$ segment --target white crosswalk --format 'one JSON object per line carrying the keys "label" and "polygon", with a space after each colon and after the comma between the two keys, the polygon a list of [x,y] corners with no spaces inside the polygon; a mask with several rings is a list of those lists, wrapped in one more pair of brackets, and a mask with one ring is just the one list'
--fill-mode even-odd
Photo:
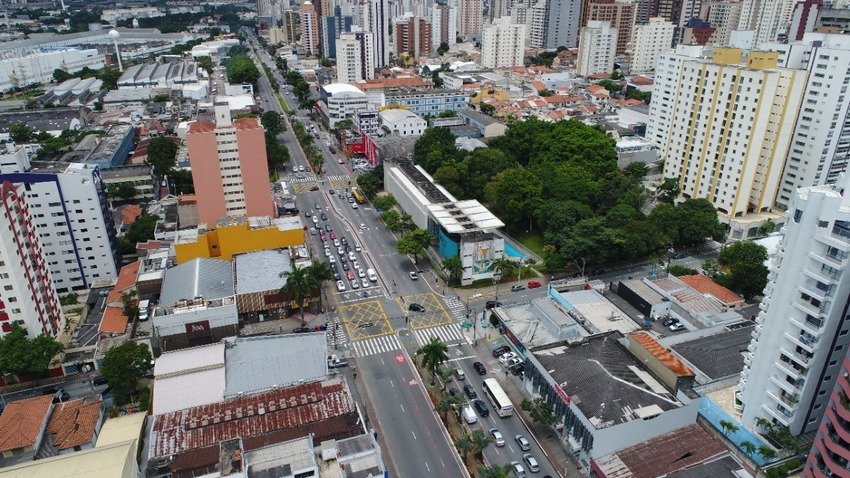
{"label": "white crosswalk", "polygon": [[332,176],[327,176],[327,179],[331,181],[353,181],[353,180],[350,176],[344,175],[330,175]]}
{"label": "white crosswalk", "polygon": [[465,320],[466,316],[466,305],[461,301],[455,297],[446,299],[445,301],[447,309],[451,314],[455,318],[459,320]]}
{"label": "white crosswalk", "polygon": [[413,331],[418,345],[421,346],[427,343],[431,340],[431,337],[436,337],[445,343],[450,343],[462,341],[464,340],[462,332],[458,324],[455,323],[446,325],[417,330]]}
{"label": "white crosswalk", "polygon": [[292,183],[302,183],[313,182],[317,181],[316,177],[314,175],[310,174],[306,176],[301,178],[291,178],[290,181]]}
{"label": "white crosswalk", "polygon": [[374,355],[380,353],[401,350],[401,345],[398,339],[394,334],[362,340],[352,342],[355,356],[364,357]]}

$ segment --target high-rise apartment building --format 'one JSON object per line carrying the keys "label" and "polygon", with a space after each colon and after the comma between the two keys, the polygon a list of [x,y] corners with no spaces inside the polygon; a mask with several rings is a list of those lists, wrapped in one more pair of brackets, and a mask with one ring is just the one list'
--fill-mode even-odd
{"label": "high-rise apartment building", "polygon": [[336,6],[334,10],[334,15],[322,17],[322,26],[321,30],[322,36],[322,49],[324,57],[336,58],[336,42],[342,33],[350,32],[354,24],[354,20],[352,16],[342,14],[341,6]]}
{"label": "high-rise apartment building", "polygon": [[477,0],[458,0],[458,23],[457,21],[458,35],[465,41],[477,41],[481,39],[484,23],[484,19],[483,12],[484,2]]}
{"label": "high-rise apartment building", "polygon": [[17,185],[23,185],[30,220],[37,230],[51,276],[53,287],[61,294],[89,289],[96,280],[110,280],[116,277],[121,258],[114,224],[105,187],[98,168],[84,163],[50,163],[34,163],[32,172],[22,172],[0,175],[0,183],[8,181]]}
{"label": "high-rise apartment building", "polygon": [[527,19],[527,48],[543,48],[545,43],[546,35],[546,0],[540,0],[532,6],[527,9],[526,17]]}
{"label": "high-rise apartment building", "polygon": [[749,47],[758,49],[762,43],[784,40],[788,30],[793,9],[797,0],[743,0],[739,22],[737,30],[753,31],[753,42]]}
{"label": "high-rise apartment building", "polygon": [[836,34],[807,33],[802,42],[764,44],[765,49],[780,51],[779,63],[783,67],[799,69],[808,72],[808,76],[802,104],[799,110],[790,148],[786,160],[776,203],[784,208],[788,206],[798,188],[835,183],[842,172],[846,171],[850,158],[850,96],[847,91],[850,86],[850,36]]}
{"label": "high-rise apartment building", "polygon": [[272,0],[257,0],[256,4],[257,8],[257,17],[272,17]]}
{"label": "high-rise apartment building", "polygon": [[577,76],[586,77],[601,73],[609,73],[613,71],[618,34],[617,29],[610,26],[609,22],[599,21],[590,21],[587,26],[582,28],[579,42],[576,72]]}
{"label": "high-rise apartment building", "polygon": [[706,198],[717,208],[721,222],[729,224],[732,239],[749,238],[760,225],[745,215],[763,213],[764,220],[769,219],[781,178],[783,160],[789,148],[797,112],[801,102],[806,81],[806,72],[777,67],[778,53],[751,51],[745,63],[741,63],[741,49],[716,48],[712,59],[702,58],[702,49],[681,45],[675,52],[662,53],[656,71],[655,95],[651,104],[647,138],[659,145],[659,158],[665,161],[664,177],[678,178],[682,196],[689,198]]}
{"label": "high-rise apartment building", "polygon": [[437,3],[431,10],[432,39],[431,43],[433,51],[436,51],[443,42],[451,46],[456,43],[458,28],[458,8],[447,4],[443,4]]}
{"label": "high-rise apartment building", "polygon": [[393,22],[393,28],[395,52],[398,57],[408,53],[413,53],[414,57],[425,56],[430,56],[432,53],[432,24],[423,17],[417,17],[412,14],[407,15]]}
{"label": "high-rise apartment building", "polygon": [[360,81],[374,78],[375,69],[372,48],[374,44],[372,32],[354,32],[352,33],[343,33],[336,42],[337,60],[337,75],[339,83],[354,84]]}
{"label": "high-rise apartment building", "polygon": [[584,5],[581,22],[581,26],[587,26],[588,22],[593,21],[603,21],[608,22],[613,27],[617,29],[618,34],[616,46],[616,54],[619,55],[625,53],[632,39],[637,9],[637,5],[631,0],[588,0]]}
{"label": "high-rise apartment building", "polygon": [[582,0],[546,0],[545,23],[545,31],[544,48],[556,48],[560,46],[564,46],[568,48],[575,48],[578,44],[579,35],[581,26]]}
{"label": "high-rise apartment building", "polygon": [[824,408],[824,414],[815,435],[813,445],[808,456],[802,475],[805,478],[825,478],[846,475],[846,456],[850,454],[850,412],[850,402],[847,398],[850,394],[850,349],[841,360],[841,366],[832,389],[829,394],[829,401]]}
{"label": "high-rise apartment building", "polygon": [[229,106],[225,104],[215,104],[215,122],[197,121],[191,124],[186,136],[190,164],[196,193],[199,221],[212,226],[221,218],[229,216],[275,216],[269,183],[269,173],[266,156],[264,131],[257,118],[239,118],[231,121]]}
{"label": "high-rise apartment building", "polygon": [[320,37],[318,17],[317,13],[313,5],[309,0],[305,0],[301,5],[301,22],[300,26],[301,32],[301,42],[307,52],[311,54],[320,54]]}
{"label": "high-rise apartment building", "polygon": [[504,16],[510,15],[510,0],[490,0],[488,11],[486,17],[486,21],[490,23],[503,17]]}
{"label": "high-rise apartment building", "polygon": [[27,203],[25,185],[21,183],[16,184],[5,180],[0,187],[0,228],[4,231],[0,236],[0,315],[0,332],[4,335],[9,332],[15,322],[28,331],[28,338],[34,338],[42,333],[55,338],[62,332],[64,320],[61,311],[58,296],[52,282],[46,256],[42,249],[37,228],[33,222]]}
{"label": "high-rise apartment building", "polygon": [[704,0],[700,12],[700,18],[706,20],[715,30],[710,41],[711,44],[717,46],[730,46],[730,38],[731,32],[737,29],[740,19],[742,4],[741,0]]}
{"label": "high-rise apartment building", "polygon": [[791,42],[802,40],[806,32],[814,31],[816,26],[819,13],[823,6],[823,0],[799,0],[795,4],[792,12],[786,40]]}
{"label": "high-rise apartment building", "polygon": [[480,65],[486,68],[503,68],[523,65],[523,57],[526,34],[526,25],[512,23],[510,16],[505,16],[495,21],[484,29],[481,45],[481,54]]}
{"label": "high-rise apartment building", "polygon": [[655,69],[660,54],[671,49],[672,40],[674,35],[675,28],[674,24],[660,17],[653,17],[646,23],[635,26],[634,38],[632,51],[631,72],[649,72]]}
{"label": "high-rise apartment building", "polygon": [[390,14],[388,0],[362,0],[360,4],[360,18],[362,30],[373,32],[373,63],[376,68],[383,68],[389,64],[390,54]]}
{"label": "high-rise apartment building", "polygon": [[769,280],[748,348],[738,386],[743,404],[742,420],[745,425],[758,427],[761,419],[788,428],[795,435],[816,430],[827,408],[850,341],[850,320],[846,318],[850,288],[850,273],[846,270],[850,253],[850,197],[846,190],[848,184],[845,180],[841,186],[817,186],[798,190],[786,214],[787,220],[778,252],[771,264]]}

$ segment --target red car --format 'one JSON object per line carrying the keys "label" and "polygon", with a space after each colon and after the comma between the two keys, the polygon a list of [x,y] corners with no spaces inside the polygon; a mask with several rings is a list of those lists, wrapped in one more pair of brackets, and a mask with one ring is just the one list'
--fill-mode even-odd
{"label": "red car", "polygon": [[355,276],[353,272],[354,271],[348,270],[350,271],[347,271],[346,275],[349,281],[351,281],[355,280]]}
{"label": "red car", "polygon": [[542,287],[541,286],[541,283],[537,281],[529,281],[527,285],[527,286],[529,289]]}
{"label": "red car", "polygon": [[329,236],[330,239],[333,240],[337,239],[337,237],[334,232],[331,232]]}
{"label": "red car", "polygon": [[327,239],[326,235],[323,233],[322,233],[319,235],[321,243],[322,242],[325,242]]}

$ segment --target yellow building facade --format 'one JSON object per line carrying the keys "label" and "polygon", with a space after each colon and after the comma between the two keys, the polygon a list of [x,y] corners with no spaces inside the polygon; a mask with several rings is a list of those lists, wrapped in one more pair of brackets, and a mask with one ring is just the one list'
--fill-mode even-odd
{"label": "yellow building facade", "polygon": [[294,216],[273,219],[267,217],[235,218],[226,220],[211,228],[201,224],[196,230],[180,231],[174,246],[178,265],[196,258],[213,258],[231,260],[235,254],[268,249],[275,249],[303,245],[305,241],[305,229],[299,217]]}

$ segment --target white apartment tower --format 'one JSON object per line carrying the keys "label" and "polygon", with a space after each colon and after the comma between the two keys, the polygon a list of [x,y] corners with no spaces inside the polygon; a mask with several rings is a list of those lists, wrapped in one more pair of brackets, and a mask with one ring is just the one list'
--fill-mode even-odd
{"label": "white apartment tower", "polygon": [[372,32],[373,36],[373,63],[375,68],[382,68],[388,65],[390,60],[390,14],[388,0],[362,0],[360,4],[360,13],[359,17],[362,30]]}
{"label": "white apartment tower", "polygon": [[839,174],[845,171],[850,161],[850,105],[850,38],[846,35],[818,33],[805,33],[803,41],[786,44],[764,44],[766,48],[780,52],[780,66],[807,70],[808,77],[802,104],[793,134],[792,145],[788,153],[776,203],[787,208],[798,188],[834,183],[838,180]]}
{"label": "white apartment tower", "polygon": [[586,77],[600,73],[609,73],[613,71],[618,37],[618,30],[611,27],[608,21],[590,21],[581,30],[579,42],[576,74],[581,77]]}
{"label": "white apartment tower", "polygon": [[711,44],[717,46],[730,46],[730,38],[731,32],[737,29],[740,20],[742,5],[741,0],[705,0],[702,4],[700,14],[700,18],[708,21],[715,30],[711,38]]}
{"label": "white apartment tower", "polygon": [[437,50],[441,43],[445,42],[450,46],[456,44],[458,25],[458,8],[447,4],[436,4],[431,10],[432,36],[431,42],[433,51]]}
{"label": "white apartment tower", "polygon": [[806,80],[805,71],[777,68],[778,53],[751,51],[745,63],[741,64],[741,49],[717,48],[711,61],[703,57],[700,48],[681,46],[675,51],[661,55],[656,70],[656,90],[651,106],[647,137],[659,146],[661,159],[665,161],[664,177],[678,178],[682,196],[689,198],[707,198],[717,209],[722,223],[730,224],[730,238],[739,239],[751,237],[760,225],[748,214],[762,214],[763,221],[770,218],[782,171],[783,160],[789,148],[796,115],[801,103]]}
{"label": "white apartment tower", "polygon": [[527,21],[527,48],[543,48],[545,43],[546,33],[546,0],[542,0],[535,3],[533,7],[528,8],[526,15]]}
{"label": "white apartment tower", "polygon": [[477,41],[481,39],[484,23],[484,19],[483,12],[484,2],[480,0],[458,0],[458,17],[457,26],[458,36],[465,41]]}
{"label": "white apartment tower", "polygon": [[29,338],[34,338],[43,333],[55,338],[62,332],[64,324],[57,293],[53,285],[46,257],[42,249],[37,228],[32,222],[32,216],[27,203],[24,183],[16,183],[6,180],[0,184],[0,227],[4,231],[0,236],[0,306],[0,336],[10,332],[13,324],[17,323],[27,331]]}
{"label": "white apartment tower", "polygon": [[505,16],[485,28],[482,38],[481,66],[487,68],[504,68],[523,65],[523,57],[526,34],[526,25],[512,23],[510,16]]}
{"label": "white apartment tower", "polygon": [[752,48],[759,48],[762,43],[778,41],[787,33],[794,7],[798,0],[743,0],[737,30],[754,31]]}
{"label": "white apartment tower", "polygon": [[374,35],[370,32],[356,32],[352,33],[341,33],[339,38],[336,42],[337,75],[339,83],[354,84],[360,81],[374,78],[374,54],[372,50],[374,43]]}
{"label": "white apartment tower", "polygon": [[632,72],[649,72],[654,70],[660,54],[670,50],[676,26],[672,23],[660,17],[653,17],[646,23],[635,26],[633,43],[631,68]]}
{"label": "white apartment tower", "polygon": [[744,407],[743,424],[756,427],[760,418],[788,428],[794,435],[815,431],[825,411],[850,340],[850,321],[846,318],[850,288],[850,273],[847,269],[850,252],[850,200],[847,176],[842,179],[840,186],[817,186],[797,190],[786,214],[787,220],[779,249],[771,264],[769,280],[747,351],[738,386]]}

